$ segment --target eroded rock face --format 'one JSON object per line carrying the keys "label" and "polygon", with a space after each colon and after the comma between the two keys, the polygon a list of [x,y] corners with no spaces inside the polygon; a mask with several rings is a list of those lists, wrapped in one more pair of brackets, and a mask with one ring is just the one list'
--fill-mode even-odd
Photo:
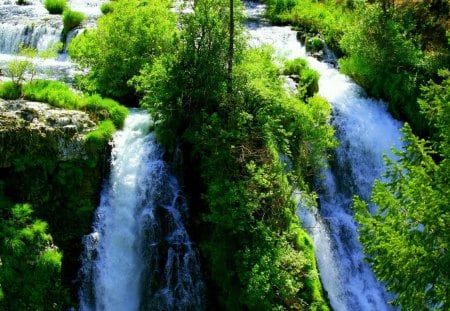
{"label": "eroded rock face", "polygon": [[44,103],[32,102],[21,100],[8,101],[0,99],[0,168],[12,166],[16,157],[22,154],[28,154],[31,156],[34,154],[44,154],[58,161],[65,161],[77,159],[85,159],[87,156],[84,141],[84,137],[86,133],[94,129],[96,125],[85,112],[73,110],[68,110],[56,108]]}

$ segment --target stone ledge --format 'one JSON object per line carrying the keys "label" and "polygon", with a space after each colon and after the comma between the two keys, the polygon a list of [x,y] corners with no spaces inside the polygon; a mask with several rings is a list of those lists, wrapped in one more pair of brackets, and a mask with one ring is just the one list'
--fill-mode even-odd
{"label": "stone ledge", "polygon": [[59,161],[65,161],[77,159],[86,159],[87,155],[84,140],[85,135],[96,127],[96,123],[92,121],[87,113],[81,111],[56,108],[48,104],[43,103],[20,100],[9,101],[0,99],[0,167],[8,167],[13,165],[15,160],[18,156],[26,154],[31,156],[36,155],[41,155]]}

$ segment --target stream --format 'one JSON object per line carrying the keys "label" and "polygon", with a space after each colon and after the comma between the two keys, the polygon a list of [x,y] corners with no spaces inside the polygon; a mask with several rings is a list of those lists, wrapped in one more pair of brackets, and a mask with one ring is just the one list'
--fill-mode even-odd
{"label": "stream", "polygon": [[339,145],[335,152],[333,160],[317,179],[317,186],[319,197],[319,208],[303,206],[300,193],[296,194],[299,204],[298,215],[314,242],[317,261],[323,286],[334,311],[381,311],[394,309],[388,303],[391,296],[376,278],[369,265],[365,262],[362,247],[358,240],[357,224],[353,217],[351,207],[353,194],[369,200],[374,180],[382,175],[384,170],[383,153],[392,156],[391,147],[401,149],[401,134],[399,130],[402,124],[389,115],[386,103],[366,96],[363,90],[348,77],[340,73],[329,60],[319,61],[307,54],[304,46],[297,39],[297,32],[288,27],[273,26],[264,19],[265,5],[255,2],[246,2],[246,11],[248,18],[247,27],[251,37],[251,45],[256,46],[267,44],[273,45],[277,56],[290,59],[301,58],[306,59],[310,66],[320,74],[319,85],[319,94],[329,102],[332,108],[332,124],[335,129]]}

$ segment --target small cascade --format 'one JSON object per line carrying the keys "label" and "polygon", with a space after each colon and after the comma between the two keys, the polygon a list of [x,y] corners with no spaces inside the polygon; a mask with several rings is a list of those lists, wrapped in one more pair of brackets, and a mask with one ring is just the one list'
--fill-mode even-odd
{"label": "small cascade", "polygon": [[84,238],[85,250],[81,272],[82,284],[80,292],[80,310],[130,311],[137,310],[202,310],[204,285],[201,277],[199,260],[185,228],[188,207],[175,177],[170,174],[168,166],[162,159],[162,151],[156,142],[155,135],[148,132],[151,122],[148,113],[132,109],[123,129],[115,134],[112,155],[111,175],[102,192],[101,203],[97,210],[93,233]]}
{"label": "small cascade", "polygon": [[339,146],[335,152],[335,159],[318,180],[320,210],[304,206],[300,194],[296,194],[299,204],[299,216],[314,241],[317,261],[323,285],[328,295],[332,309],[340,311],[380,311],[393,309],[388,303],[390,296],[376,279],[369,265],[365,262],[362,247],[358,240],[357,224],[351,211],[352,195],[358,195],[366,199],[370,199],[372,186],[375,179],[380,177],[384,171],[383,154],[391,155],[390,147],[401,148],[400,122],[393,119],[387,111],[385,103],[367,97],[361,88],[347,77],[339,73],[333,65],[308,56],[304,47],[298,42],[296,32],[287,27],[272,26],[261,17],[265,9],[265,5],[247,1],[246,6],[250,19],[247,25],[253,45],[269,44],[273,45],[278,56],[289,58],[305,58],[310,66],[320,74],[319,85],[319,95],[327,99],[332,108],[333,114],[332,124],[336,130],[336,136],[339,141]]}
{"label": "small cascade", "polygon": [[48,50],[56,43],[60,41],[60,39],[62,28],[62,24],[56,26],[44,24],[37,25],[33,23],[31,24],[18,24],[14,25],[12,24],[2,23],[0,26],[0,53],[7,54],[17,54],[21,45],[28,47],[32,47],[40,51]]}
{"label": "small cascade", "polygon": [[[51,15],[45,8],[42,0],[28,0],[26,5],[18,5],[15,0],[0,0],[0,69],[5,69],[10,62],[16,60],[29,60],[37,66],[37,78],[44,79],[61,80],[67,82],[72,82],[74,76],[77,72],[74,65],[68,59],[67,54],[65,49],[56,59],[42,59],[38,57],[31,59],[17,56],[21,46],[34,48],[39,52],[48,50],[61,40],[62,36],[63,24],[61,15]],[[82,29],[93,28],[97,20],[101,15],[100,6],[108,0],[94,0],[90,1],[80,0],[69,0],[68,5],[71,10],[79,11],[86,15],[86,19],[81,26],[69,32],[64,47],[66,48],[71,39],[81,32]],[[0,70],[0,80],[7,78],[2,76],[2,71]]]}

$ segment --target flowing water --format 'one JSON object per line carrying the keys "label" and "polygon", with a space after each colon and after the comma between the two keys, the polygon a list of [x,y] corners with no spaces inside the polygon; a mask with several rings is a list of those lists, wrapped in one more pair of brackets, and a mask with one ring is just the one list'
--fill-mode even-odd
{"label": "flowing water", "polygon": [[109,180],[105,186],[101,198],[101,203],[97,210],[94,232],[85,238],[85,251],[81,273],[83,283],[80,293],[80,310],[110,311],[157,310],[202,310],[204,285],[202,281],[198,257],[184,226],[187,215],[188,207],[175,177],[170,174],[168,166],[162,159],[162,151],[156,142],[154,133],[148,133],[151,122],[148,114],[141,111],[131,111],[123,129],[115,134],[112,156],[112,166]]}
{"label": "flowing water", "polygon": [[[51,15],[45,8],[43,4],[44,0],[28,0],[26,5],[17,5],[15,0],[0,0],[0,70],[0,79],[6,79],[6,77],[2,77],[2,71],[4,75],[9,62],[16,60],[28,60],[36,65],[37,73],[37,78],[59,80],[70,82],[73,78],[77,71],[73,63],[67,60],[67,56],[65,52],[58,55],[57,59],[28,58],[18,55],[21,46],[34,48],[39,52],[48,50],[61,41],[63,26],[61,15]],[[67,36],[68,41],[79,33],[82,29],[94,27],[97,19],[101,14],[100,7],[107,0],[70,0],[68,3],[69,8],[75,11],[79,11],[86,15],[86,19],[81,26],[71,31]],[[62,42],[66,45],[69,42]]]}
{"label": "flowing water", "polygon": [[361,88],[327,62],[321,62],[307,55],[304,47],[298,42],[296,32],[289,27],[277,27],[271,25],[262,18],[266,6],[253,2],[247,2],[246,7],[249,18],[247,25],[253,45],[270,44],[274,46],[277,55],[291,59],[300,57],[306,59],[311,67],[320,74],[319,87],[319,95],[327,99],[332,107],[333,115],[332,124],[336,130],[336,136],[339,141],[339,146],[335,153],[335,158],[318,182],[320,210],[314,209],[306,209],[301,203],[301,194],[297,194],[299,202],[299,216],[313,239],[322,282],[334,310],[363,311],[380,311],[393,309],[388,303],[390,296],[376,279],[369,265],[365,263],[362,247],[358,241],[357,225],[351,210],[352,197],[355,193],[365,199],[370,198],[371,190],[374,179],[379,178],[384,170],[383,153],[390,154],[391,146],[401,148],[399,129],[402,125],[390,116],[386,109],[385,103],[367,97]]}

